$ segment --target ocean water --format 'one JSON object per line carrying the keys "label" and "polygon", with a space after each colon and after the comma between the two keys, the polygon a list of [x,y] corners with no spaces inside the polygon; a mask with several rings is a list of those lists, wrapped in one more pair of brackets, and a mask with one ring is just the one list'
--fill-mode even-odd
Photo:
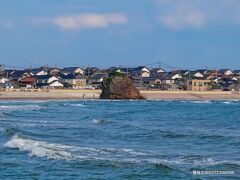
{"label": "ocean water", "polygon": [[[162,100],[156,101],[107,101],[95,100],[69,101],[0,101],[0,179],[235,179],[240,178],[240,101],[166,101]],[[196,171],[233,171],[235,174],[219,175],[197,175],[192,173]]]}

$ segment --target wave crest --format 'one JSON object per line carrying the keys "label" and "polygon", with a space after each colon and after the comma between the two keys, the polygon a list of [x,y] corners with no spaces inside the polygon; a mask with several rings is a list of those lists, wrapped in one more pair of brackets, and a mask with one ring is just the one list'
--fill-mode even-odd
{"label": "wave crest", "polygon": [[44,107],[37,105],[19,105],[9,106],[1,105],[0,107],[0,111],[14,111],[29,110],[31,111],[36,110],[40,110],[44,108]]}
{"label": "wave crest", "polygon": [[64,160],[70,159],[72,158],[72,154],[66,150],[70,148],[69,146],[64,146],[57,144],[50,144],[46,142],[42,141],[36,141],[29,139],[21,138],[20,135],[14,135],[10,140],[4,144],[5,147],[12,148],[16,148],[20,150],[21,151],[28,151],[30,156],[45,157],[46,157],[49,159],[66,159]]}

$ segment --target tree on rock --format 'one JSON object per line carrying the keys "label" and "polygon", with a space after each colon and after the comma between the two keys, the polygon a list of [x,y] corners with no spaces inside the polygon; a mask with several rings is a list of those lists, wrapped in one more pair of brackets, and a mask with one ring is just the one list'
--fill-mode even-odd
{"label": "tree on rock", "polygon": [[109,75],[109,77],[104,80],[103,83],[102,88],[102,92],[100,96],[101,99],[143,99],[143,96],[140,95],[140,91],[135,87],[131,79],[124,74],[119,72],[110,72]]}

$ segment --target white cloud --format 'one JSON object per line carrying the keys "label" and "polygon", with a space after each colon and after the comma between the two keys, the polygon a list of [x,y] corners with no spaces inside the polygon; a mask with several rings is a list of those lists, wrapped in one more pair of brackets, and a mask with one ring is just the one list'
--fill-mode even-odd
{"label": "white cloud", "polygon": [[106,14],[86,13],[84,13],[82,14],[75,15],[71,16],[65,16],[54,18],[51,22],[61,28],[67,30],[75,30],[87,28],[89,29],[98,28],[106,28],[110,26],[110,25],[119,24],[126,24],[128,21],[128,19],[126,15],[120,13]]}
{"label": "white cloud", "polygon": [[192,11],[193,12],[189,12],[183,13],[181,14],[176,16],[176,14],[167,15],[159,16],[159,21],[167,27],[174,30],[179,30],[183,28],[184,27],[190,27],[199,28],[203,26],[206,22],[206,19],[204,14],[200,12]]}
{"label": "white cloud", "polygon": [[187,28],[201,28],[208,24],[229,24],[240,25],[240,19],[239,21],[240,13],[240,0],[156,0],[158,11],[158,21],[163,25],[168,28],[172,30],[179,30]]}

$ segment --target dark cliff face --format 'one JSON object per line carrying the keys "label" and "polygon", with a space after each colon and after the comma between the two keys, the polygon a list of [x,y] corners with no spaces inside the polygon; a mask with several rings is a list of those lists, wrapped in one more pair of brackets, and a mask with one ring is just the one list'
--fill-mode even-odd
{"label": "dark cliff face", "polygon": [[140,92],[133,84],[130,78],[126,77],[115,77],[110,80],[108,79],[103,82],[102,91],[101,95],[100,96],[101,99],[143,99],[143,98],[140,94]]}

